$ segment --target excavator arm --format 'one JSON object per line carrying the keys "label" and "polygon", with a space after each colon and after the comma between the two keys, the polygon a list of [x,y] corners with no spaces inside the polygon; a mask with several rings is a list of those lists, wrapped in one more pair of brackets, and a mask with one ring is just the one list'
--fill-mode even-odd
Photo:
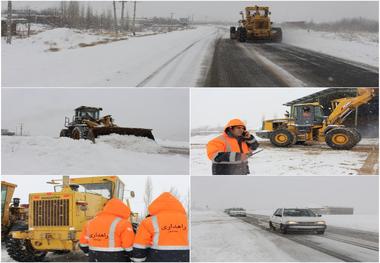
{"label": "excavator arm", "polygon": [[369,102],[374,96],[374,88],[358,88],[357,95],[356,97],[349,97],[337,99],[332,101],[332,108],[333,110],[326,120],[326,125],[341,125],[348,116],[355,110],[360,106]]}

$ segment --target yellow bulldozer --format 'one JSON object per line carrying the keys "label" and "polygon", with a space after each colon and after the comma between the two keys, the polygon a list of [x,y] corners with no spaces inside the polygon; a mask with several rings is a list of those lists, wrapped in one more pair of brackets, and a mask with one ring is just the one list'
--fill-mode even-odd
{"label": "yellow bulldozer", "polygon": [[154,140],[154,137],[151,129],[137,128],[132,128],[120,127],[115,124],[113,119],[111,115],[100,117],[100,112],[103,108],[85,106],[81,106],[75,109],[75,114],[70,121],[70,117],[65,117],[65,128],[61,130],[60,137],[68,137],[76,140],[83,139],[87,139],[95,142],[95,139],[99,136],[114,134],[127,135],[133,135],[139,137],[144,137],[149,139]]}
{"label": "yellow bulldozer", "polygon": [[347,97],[336,99],[331,101],[331,112],[329,116],[324,116],[324,111],[322,106],[319,102],[296,104],[292,105],[290,113],[286,113],[286,118],[282,119],[267,120],[263,121],[262,130],[255,132],[259,137],[269,139],[272,144],[277,147],[288,147],[297,143],[302,143],[324,142],[333,149],[344,150],[348,150],[354,147],[361,139],[361,133],[355,128],[347,127],[343,125],[346,118],[360,106],[369,102],[374,96],[374,89],[370,88],[357,88],[357,96],[353,97]]}
{"label": "yellow bulldozer", "polygon": [[271,13],[268,7],[259,6],[255,5],[256,6],[249,6],[245,8],[245,12],[240,12],[242,18],[239,22],[239,26],[237,28],[234,26],[230,27],[230,39],[236,39],[241,42],[245,42],[248,40],[262,40],[274,42],[282,42],[282,29],[278,27],[272,27],[273,21],[272,23],[270,17]]}
{"label": "yellow bulldozer", "polygon": [[14,229],[16,225],[25,225],[27,221],[28,209],[27,205],[20,205],[20,198],[12,198],[17,185],[5,181],[1,181],[1,214],[2,218],[1,225],[1,233],[2,241],[5,241],[9,233],[12,228]]}
{"label": "yellow bulldozer", "polygon": [[[93,177],[71,178],[64,176],[62,180],[53,180],[47,183],[54,184],[54,192],[34,193],[29,194],[29,200],[28,219],[27,224],[17,225],[16,223],[10,231],[5,243],[7,252],[12,259],[22,262],[38,261],[42,261],[48,252],[65,253],[77,250],[80,236],[82,228],[86,222],[94,217],[98,212],[102,210],[106,202],[112,198],[117,198],[121,200],[127,199],[127,205],[129,206],[128,198],[123,195],[126,191],[124,183],[116,176],[105,176]],[[134,224],[136,214],[132,214],[130,221]],[[134,197],[133,191],[130,191],[129,197]]]}

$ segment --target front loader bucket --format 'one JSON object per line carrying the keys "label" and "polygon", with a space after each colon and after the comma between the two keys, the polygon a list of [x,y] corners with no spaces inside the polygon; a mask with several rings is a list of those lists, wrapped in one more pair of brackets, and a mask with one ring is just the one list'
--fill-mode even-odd
{"label": "front loader bucket", "polygon": [[133,135],[139,137],[144,137],[148,138],[152,140],[155,140],[151,129],[135,128],[114,127],[97,127],[92,129],[93,137],[95,138],[92,138],[93,140],[99,136],[114,134],[125,135]]}

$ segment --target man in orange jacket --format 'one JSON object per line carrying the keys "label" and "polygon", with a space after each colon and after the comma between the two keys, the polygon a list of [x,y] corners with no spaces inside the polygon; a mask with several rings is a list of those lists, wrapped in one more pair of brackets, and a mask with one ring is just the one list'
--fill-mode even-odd
{"label": "man in orange jacket", "polygon": [[207,145],[207,153],[208,157],[212,162],[212,171],[213,175],[245,175],[249,174],[248,158],[252,153],[252,151],[256,150],[259,145],[256,139],[247,131],[244,123],[238,119],[233,119],[228,122],[224,129],[223,134],[209,141]]}
{"label": "man in orange jacket", "polygon": [[133,247],[133,261],[137,262],[141,262],[145,261],[150,262],[189,262],[189,247],[188,224],[187,216],[185,210],[182,205],[174,196],[167,192],[164,192],[152,202],[148,209],[150,215],[142,221],[138,228]]}
{"label": "man in orange jacket", "polygon": [[81,233],[79,246],[84,253],[89,253],[89,261],[93,262],[97,261],[102,262],[115,262],[130,261],[131,254],[133,249],[134,233],[132,226],[129,220],[131,212],[128,206],[124,204],[121,200],[114,198],[107,202],[103,210],[85,224]]}

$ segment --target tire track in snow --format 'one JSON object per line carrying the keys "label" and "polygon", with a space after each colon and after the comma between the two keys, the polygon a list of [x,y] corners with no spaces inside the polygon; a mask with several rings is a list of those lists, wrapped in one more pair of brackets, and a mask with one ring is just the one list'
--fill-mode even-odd
{"label": "tire track in snow", "polygon": [[202,41],[204,39],[215,34],[217,34],[217,31],[214,31],[214,32],[193,42],[168,60],[157,69],[154,71],[143,80],[136,85],[136,87],[143,87],[158,74],[165,68],[169,65],[179,57],[184,54],[188,51],[194,46],[198,43]]}
{"label": "tire track in snow", "polygon": [[[325,247],[320,243],[315,241],[308,238],[308,235],[284,235],[280,233],[272,231],[268,228],[269,216],[251,214],[247,214],[247,218],[241,218],[241,220],[249,224],[254,225],[271,233],[288,239],[299,244],[303,245],[318,251],[346,262],[360,262],[361,260],[346,255]],[[322,239],[328,239],[343,243],[357,247],[367,249],[373,251],[378,251],[378,245],[377,247],[373,245],[365,244],[359,242],[346,239],[343,235],[338,235],[342,237],[335,237],[330,234],[324,236],[317,236]]]}

